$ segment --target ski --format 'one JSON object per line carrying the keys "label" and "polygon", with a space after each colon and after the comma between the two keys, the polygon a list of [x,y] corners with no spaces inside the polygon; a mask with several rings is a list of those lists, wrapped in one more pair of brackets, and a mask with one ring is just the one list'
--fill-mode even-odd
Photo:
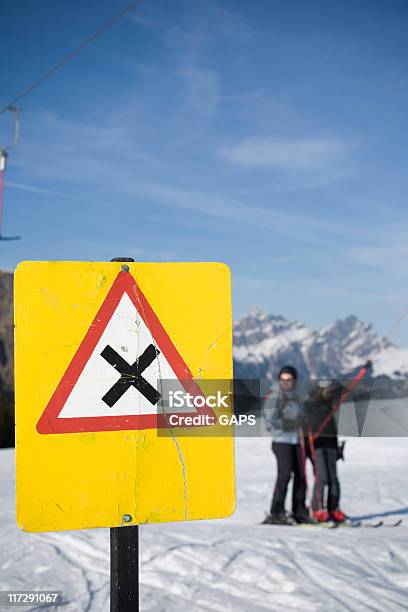
{"label": "ski", "polygon": [[355,528],[361,526],[361,522],[357,521],[344,522],[326,521],[325,522],[303,523],[293,525],[302,528],[319,528],[332,529],[343,528],[347,527],[348,528]]}
{"label": "ski", "polygon": [[357,520],[351,520],[349,519],[342,522],[337,522],[331,521],[327,523],[328,528],[334,529],[337,528],[357,528],[361,526],[362,526],[362,522]]}
{"label": "ski", "polygon": [[297,526],[304,527],[319,527],[327,529],[350,528],[356,528],[362,525],[361,521],[355,521],[347,520],[342,522],[330,521],[317,522],[308,524],[302,524]]}
{"label": "ski", "polygon": [[[319,527],[328,529],[349,528],[361,528],[359,527],[378,528],[385,527],[392,528],[400,526],[403,522],[403,519],[399,519],[395,521],[389,522],[383,520],[375,521],[369,521],[348,519],[344,522],[326,521],[328,522],[295,523],[297,522],[289,523],[267,523],[268,525],[284,527],[314,528]],[[259,524],[265,524],[264,522]]]}
{"label": "ski", "polygon": [[[350,519],[343,522],[337,522],[331,521],[320,523],[311,524],[311,526],[320,526],[324,528],[332,529],[345,528],[355,528],[366,527],[370,528],[393,527],[397,527],[404,523],[402,519],[392,522],[386,522],[382,520],[377,521],[373,522],[366,522],[363,520],[356,520]],[[305,527],[310,526],[308,525],[304,525]]]}
{"label": "ski", "polygon": [[397,519],[399,520],[388,522],[390,521],[379,520],[381,521],[371,522],[366,522],[362,521],[362,526],[367,527],[375,528],[384,527],[396,527],[400,526],[403,522],[403,519]]}

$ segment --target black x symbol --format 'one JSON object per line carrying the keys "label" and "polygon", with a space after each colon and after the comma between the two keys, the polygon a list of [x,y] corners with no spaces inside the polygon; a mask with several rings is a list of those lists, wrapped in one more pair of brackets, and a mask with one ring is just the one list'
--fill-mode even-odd
{"label": "black x symbol", "polygon": [[140,374],[149,366],[160,352],[151,343],[141,356],[131,365],[127,362],[109,345],[102,351],[101,356],[113,367],[121,374],[121,378],[115,383],[102,399],[109,407],[113,407],[115,403],[119,400],[129,387],[133,385],[151,404],[155,405],[161,397],[160,393],[144,378]]}

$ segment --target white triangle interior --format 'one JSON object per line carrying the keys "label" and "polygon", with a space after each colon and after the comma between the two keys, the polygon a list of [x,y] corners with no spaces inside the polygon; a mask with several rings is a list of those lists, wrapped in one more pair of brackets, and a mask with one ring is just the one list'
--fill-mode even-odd
{"label": "white triangle interior", "polygon": [[146,369],[141,375],[155,388],[160,391],[160,380],[177,380],[177,377],[127,293],[125,291],[114,312],[60,413],[58,418],[99,417],[112,417],[122,415],[140,415],[155,414],[162,409],[148,401],[134,386],[130,386],[115,404],[111,408],[101,399],[121,377],[120,373],[101,356],[102,351],[109,345],[128,363],[133,364],[143,353],[151,343],[161,352]]}

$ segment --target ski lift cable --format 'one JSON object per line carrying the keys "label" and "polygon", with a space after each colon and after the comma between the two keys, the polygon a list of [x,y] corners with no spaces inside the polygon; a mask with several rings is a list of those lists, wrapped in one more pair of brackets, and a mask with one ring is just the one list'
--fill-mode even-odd
{"label": "ski lift cable", "polygon": [[118,21],[133,10],[140,4],[141,0],[133,0],[130,4],[110,18],[106,23],[71,52],[66,55],[37,79],[30,84],[8,103],[0,109],[0,116],[8,111],[14,114],[15,120],[14,142],[10,146],[0,148],[0,241],[11,240],[18,240],[20,236],[13,236],[7,237],[2,234],[3,215],[4,171],[9,150],[17,146],[20,134],[20,127],[19,114],[21,109],[17,107],[17,103],[27,96],[34,90],[58,71],[62,67],[77,56],[82,50],[94,42],[97,38],[103,34]]}
{"label": "ski lift cable", "polygon": [[87,47],[114,25],[118,21],[129,13],[132,12],[141,1],[142,0],[134,0],[121,11],[113,16],[100,28],[93,34],[85,40],[77,47],[72,51],[66,55],[37,79],[30,84],[9,102],[5,106],[0,109],[0,115],[4,114],[6,111],[10,110],[10,107],[14,107],[17,103],[27,96],[35,89],[52,76],[62,67],[77,56],[83,49]]}
{"label": "ski lift cable", "polygon": [[385,334],[381,350],[383,350],[385,342],[390,340],[390,338],[394,333],[408,314],[408,308],[406,308],[398,319],[392,325],[389,331]]}

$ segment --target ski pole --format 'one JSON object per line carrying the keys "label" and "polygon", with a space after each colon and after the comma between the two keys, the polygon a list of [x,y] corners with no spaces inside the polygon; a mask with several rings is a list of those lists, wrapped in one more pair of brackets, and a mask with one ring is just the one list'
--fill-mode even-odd
{"label": "ski pole", "polygon": [[370,366],[370,361],[360,369],[360,370],[352,382],[341,396],[331,411],[330,410],[318,427],[316,431],[313,436],[313,439],[316,440],[334,415],[338,411],[340,407],[349,397],[355,388],[363,378],[368,370]]}
{"label": "ski pole", "polygon": [[[371,365],[370,359],[360,370],[350,386],[340,398],[332,410],[325,418],[319,426],[314,435],[314,440],[316,440],[334,414],[335,414],[345,400],[346,401],[354,389],[362,379]],[[389,341],[390,337],[408,314],[408,309],[406,309],[392,326],[388,333],[383,338],[382,342],[378,348],[377,353],[381,353],[385,348],[385,342]]]}
{"label": "ski pole", "polygon": [[316,466],[316,455],[314,441],[314,436],[309,426],[307,430],[308,435],[308,439],[311,459],[312,463],[316,489],[317,493],[318,509],[321,510],[323,509],[322,491],[321,484],[318,472]]}
{"label": "ski pole", "polygon": [[304,475],[305,484],[306,490],[307,488],[307,481],[306,460],[306,453],[304,436],[304,432],[302,427],[300,425],[299,430],[299,438],[301,453],[302,466]]}

